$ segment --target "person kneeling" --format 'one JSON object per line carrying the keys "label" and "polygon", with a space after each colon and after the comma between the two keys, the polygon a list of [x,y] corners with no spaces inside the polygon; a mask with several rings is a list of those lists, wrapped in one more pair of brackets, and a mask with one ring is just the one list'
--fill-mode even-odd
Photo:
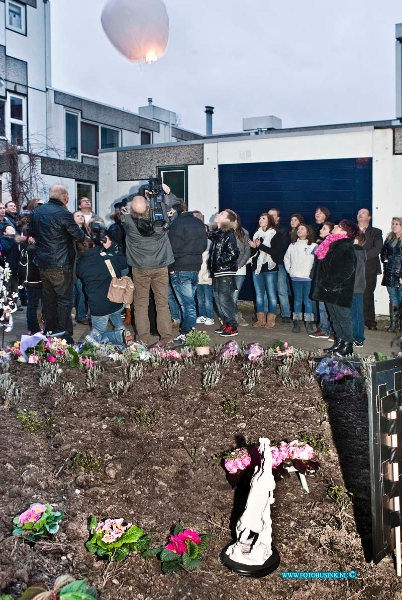
{"label": "person kneeling", "polygon": [[[105,261],[110,261],[117,277],[121,277],[121,271],[127,268],[126,257],[119,251],[112,251],[112,242],[106,234],[104,242],[89,240],[77,243],[78,257],[76,267],[76,273],[83,283],[89,306],[92,322],[92,329],[90,338],[100,342],[108,342],[114,345],[123,346],[131,342],[133,338],[131,332],[123,327],[121,316],[123,304],[112,302],[107,297],[112,277]],[[109,321],[113,324],[114,331],[108,331],[108,325]]]}

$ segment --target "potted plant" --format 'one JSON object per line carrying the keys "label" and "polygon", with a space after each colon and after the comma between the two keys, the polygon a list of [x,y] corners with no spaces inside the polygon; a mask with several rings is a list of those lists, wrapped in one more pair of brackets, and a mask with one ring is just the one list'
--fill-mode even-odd
{"label": "potted plant", "polygon": [[210,337],[206,331],[200,331],[194,328],[186,335],[185,345],[194,348],[195,352],[199,355],[208,355],[210,351]]}

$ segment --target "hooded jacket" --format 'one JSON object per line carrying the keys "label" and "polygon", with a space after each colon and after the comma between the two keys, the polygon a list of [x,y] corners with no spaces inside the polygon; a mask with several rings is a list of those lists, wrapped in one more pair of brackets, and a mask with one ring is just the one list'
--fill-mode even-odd
{"label": "hooded jacket", "polygon": [[208,233],[208,238],[211,240],[212,244],[209,261],[209,269],[213,277],[221,277],[229,275],[236,275],[238,268],[237,259],[239,256],[240,252],[238,248],[235,234],[233,228],[227,229],[221,227],[218,229]]}

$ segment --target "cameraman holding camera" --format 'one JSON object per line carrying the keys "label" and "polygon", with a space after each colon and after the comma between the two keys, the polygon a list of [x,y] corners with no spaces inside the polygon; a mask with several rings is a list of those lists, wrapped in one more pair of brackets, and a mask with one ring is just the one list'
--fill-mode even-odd
{"label": "cameraman holding camera", "polygon": [[[168,302],[168,266],[174,262],[174,258],[169,239],[163,223],[164,219],[155,219],[155,211],[150,207],[150,203],[144,196],[135,196],[131,203],[126,208],[122,208],[120,218],[126,233],[126,251],[127,261],[132,270],[132,275],[135,287],[134,296],[134,313],[138,339],[147,345],[151,343],[150,326],[148,312],[150,287],[153,291],[157,312],[157,327],[160,337],[159,345],[164,346],[173,340],[171,318]],[[166,185],[166,193],[171,192]]]}
{"label": "cameraman holding camera", "polygon": [[[131,332],[123,327],[121,316],[123,304],[110,301],[108,297],[109,289],[112,277],[106,261],[110,261],[117,277],[121,277],[121,272],[127,268],[127,263],[124,255],[113,247],[113,243],[107,235],[105,225],[98,223],[93,223],[91,230],[91,239],[77,244],[78,258],[77,256],[76,271],[77,276],[82,281],[88,300],[92,323],[92,329],[90,337],[99,342],[108,342],[115,345],[128,345],[133,339]],[[108,325],[109,321],[113,324],[114,331],[108,331]]]}

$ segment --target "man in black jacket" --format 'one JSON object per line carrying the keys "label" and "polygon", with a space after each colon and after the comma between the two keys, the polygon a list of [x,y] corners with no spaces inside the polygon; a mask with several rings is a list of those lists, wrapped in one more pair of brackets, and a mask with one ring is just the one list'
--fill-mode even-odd
{"label": "man in black jacket", "polygon": [[375,315],[374,293],[377,282],[377,275],[381,273],[381,267],[379,258],[383,245],[382,231],[378,228],[372,227],[370,223],[371,219],[371,214],[370,210],[366,208],[361,208],[357,214],[357,220],[359,228],[365,235],[365,243],[363,247],[366,252],[365,275],[366,273],[366,286],[364,294],[364,317],[366,328],[373,330],[377,330],[377,325]]}
{"label": "man in black jacket", "polygon": [[[207,235],[203,223],[190,212],[182,212],[172,223],[168,231],[175,262],[169,267],[170,281],[182,310],[181,334],[175,338],[175,342],[184,342],[186,336],[196,324],[197,314],[195,300],[195,294],[198,284],[198,277],[202,262],[202,255],[207,247]],[[174,209],[179,212],[178,207]]]}
{"label": "man in black jacket", "polygon": [[40,271],[43,288],[43,300],[46,331],[54,333],[64,332],[64,337],[68,343],[73,343],[73,328],[71,316],[71,312],[73,305],[73,273],[75,258],[74,241],[82,241],[86,238],[84,231],[76,224],[72,215],[67,208],[69,197],[67,189],[60,185],[55,185],[49,191],[49,202],[37,208],[32,214],[30,226],[30,235],[35,238],[37,260]]}

